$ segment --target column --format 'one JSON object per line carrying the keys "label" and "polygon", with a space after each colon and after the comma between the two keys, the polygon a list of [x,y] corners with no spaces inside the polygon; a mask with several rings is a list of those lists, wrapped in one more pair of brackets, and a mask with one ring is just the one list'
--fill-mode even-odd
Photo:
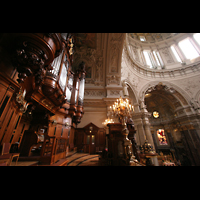
{"label": "column", "polygon": [[135,111],[133,115],[132,114],[133,123],[134,121],[134,126],[136,130],[136,142],[138,146],[140,146],[144,144],[145,140],[145,133],[142,120],[142,114],[140,110],[139,105],[140,104],[136,103],[132,105],[134,105],[134,111]]}
{"label": "column", "polygon": [[[183,130],[183,129],[180,131],[182,136],[182,141],[187,155],[186,156],[184,155],[187,159],[184,159],[184,156],[182,161],[183,163],[183,160],[187,160],[185,161],[186,163],[184,164],[189,165],[195,166],[195,160],[194,160],[192,152],[190,148],[191,144],[191,140],[189,136],[188,130]],[[189,162],[190,160],[190,164]]]}
{"label": "column", "polygon": [[146,136],[146,137],[148,141],[153,147],[154,151],[155,149],[155,147],[152,135],[151,133],[149,120],[146,116],[144,120],[143,118],[145,132]]}
{"label": "column", "polygon": [[138,146],[139,146],[143,145],[145,141],[145,136],[146,138],[144,128],[143,126],[142,119],[136,119],[138,120],[134,120],[134,124],[136,131],[136,141]]}
{"label": "column", "polygon": [[[153,139],[150,128],[150,125],[149,118],[151,115],[152,114],[148,112],[146,108],[146,104],[145,106],[144,101],[141,101],[141,110],[143,114],[143,123],[145,132],[146,138],[151,145],[152,145],[154,151],[155,149],[156,151]],[[155,166],[159,166],[159,165],[158,161],[157,156],[155,156],[151,158],[152,161]]]}
{"label": "column", "polygon": [[144,103],[144,101],[141,101],[140,108],[141,106],[142,117],[144,128],[147,140],[148,140],[148,142],[152,145],[154,150],[155,150],[155,148],[153,140],[150,129],[150,125],[149,120],[148,118],[152,115],[147,111],[146,106]]}

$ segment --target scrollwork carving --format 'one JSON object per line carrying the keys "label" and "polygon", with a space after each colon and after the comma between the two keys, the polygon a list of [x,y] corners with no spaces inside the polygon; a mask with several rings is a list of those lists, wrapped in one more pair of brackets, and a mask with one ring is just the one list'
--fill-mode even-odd
{"label": "scrollwork carving", "polygon": [[[12,48],[10,49],[11,57],[13,64],[17,69],[18,73],[19,71],[18,82],[20,83],[24,81],[26,77],[30,76],[32,74],[36,75],[39,79],[37,80],[41,80],[42,70],[42,69],[46,70],[47,68],[50,69],[51,67],[50,63],[52,62],[55,57],[59,55],[63,47],[62,46],[61,34],[59,33],[19,33],[17,34],[10,34],[10,41],[12,41]],[[42,81],[38,81],[36,82],[40,82]]]}
{"label": "scrollwork carving", "polygon": [[120,77],[113,75],[115,76],[111,76],[107,77],[108,85],[112,84],[116,84],[120,85]]}

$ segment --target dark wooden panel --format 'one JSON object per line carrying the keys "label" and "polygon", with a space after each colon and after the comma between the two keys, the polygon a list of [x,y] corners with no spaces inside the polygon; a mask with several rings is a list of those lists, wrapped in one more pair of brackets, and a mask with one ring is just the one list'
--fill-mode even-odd
{"label": "dark wooden panel", "polygon": [[83,150],[86,153],[94,154],[96,153],[96,149],[98,149],[98,151],[103,151],[105,148],[106,142],[106,138],[105,129],[97,127],[97,126],[92,123],[89,123],[89,124],[82,128],[76,128],[75,131],[75,137],[74,144],[77,148],[78,152],[79,151]]}

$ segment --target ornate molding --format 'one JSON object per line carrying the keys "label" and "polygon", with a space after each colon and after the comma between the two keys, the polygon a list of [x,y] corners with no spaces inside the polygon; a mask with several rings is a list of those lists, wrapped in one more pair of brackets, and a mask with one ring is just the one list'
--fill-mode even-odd
{"label": "ornate molding", "polygon": [[115,84],[116,85],[120,85],[120,81],[122,81],[119,79],[122,79],[118,76],[112,75],[107,75],[107,85]]}
{"label": "ornate molding", "polygon": [[[128,65],[131,66],[131,70],[132,69],[137,73],[144,77],[155,78],[169,78],[171,79],[179,77],[184,77],[190,74],[199,73],[200,73],[200,62],[193,63],[188,65],[181,66],[174,69],[152,69],[144,67],[140,64],[133,61],[132,57],[130,54],[126,43],[124,46],[123,60],[124,59],[126,59],[128,61]],[[170,56],[169,60],[172,58]],[[171,61],[167,61],[170,62],[172,62]]]}
{"label": "ornate molding", "polygon": [[162,84],[164,83],[159,82],[161,83],[155,84],[153,85],[148,88],[145,92],[145,94],[152,92],[154,90],[159,90],[163,89],[168,92],[172,94],[175,93],[175,89],[171,86],[172,87],[167,87],[169,86]]}
{"label": "ornate molding", "polygon": [[111,34],[110,45],[110,49],[111,55],[110,53],[110,58],[109,73],[118,73],[120,62],[119,64],[119,59],[121,59],[121,54],[120,54],[123,42],[125,41],[123,39],[124,33],[113,33]]}
{"label": "ornate molding", "polygon": [[84,95],[86,97],[105,97],[105,91],[103,90],[85,90]]}
{"label": "ornate molding", "polygon": [[43,69],[46,70],[47,68],[51,68],[51,66],[49,65],[62,49],[63,48],[62,43],[62,38],[60,34],[58,33],[19,33],[15,34],[9,34],[7,37],[9,38],[10,44],[8,44],[13,46],[9,50],[11,54],[12,61],[14,66],[16,66],[18,73],[19,71],[18,79],[17,79],[19,83],[23,82],[28,75],[29,77],[32,73],[37,76],[36,77],[37,83],[40,83],[43,76]]}
{"label": "ornate molding", "polygon": [[78,63],[83,60],[86,64],[87,71],[86,78],[86,84],[103,85],[104,74],[103,73],[103,52],[100,50],[93,49],[91,48],[87,48],[86,46],[82,46],[84,47],[77,48],[75,53],[74,56],[75,63],[74,61],[73,67],[79,66],[78,65]]}
{"label": "ornate molding", "polygon": [[119,96],[120,94],[120,90],[110,90],[110,96]]}

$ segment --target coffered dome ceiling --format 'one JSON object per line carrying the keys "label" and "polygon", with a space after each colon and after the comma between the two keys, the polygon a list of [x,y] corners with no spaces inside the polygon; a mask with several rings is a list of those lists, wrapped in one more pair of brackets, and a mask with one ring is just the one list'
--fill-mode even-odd
{"label": "coffered dome ceiling", "polygon": [[[134,39],[140,42],[145,43],[153,43],[162,41],[173,37],[174,36],[180,34],[178,33],[128,33],[129,36]],[[145,40],[144,38],[145,41],[141,41],[141,37],[142,39],[144,36]]]}

